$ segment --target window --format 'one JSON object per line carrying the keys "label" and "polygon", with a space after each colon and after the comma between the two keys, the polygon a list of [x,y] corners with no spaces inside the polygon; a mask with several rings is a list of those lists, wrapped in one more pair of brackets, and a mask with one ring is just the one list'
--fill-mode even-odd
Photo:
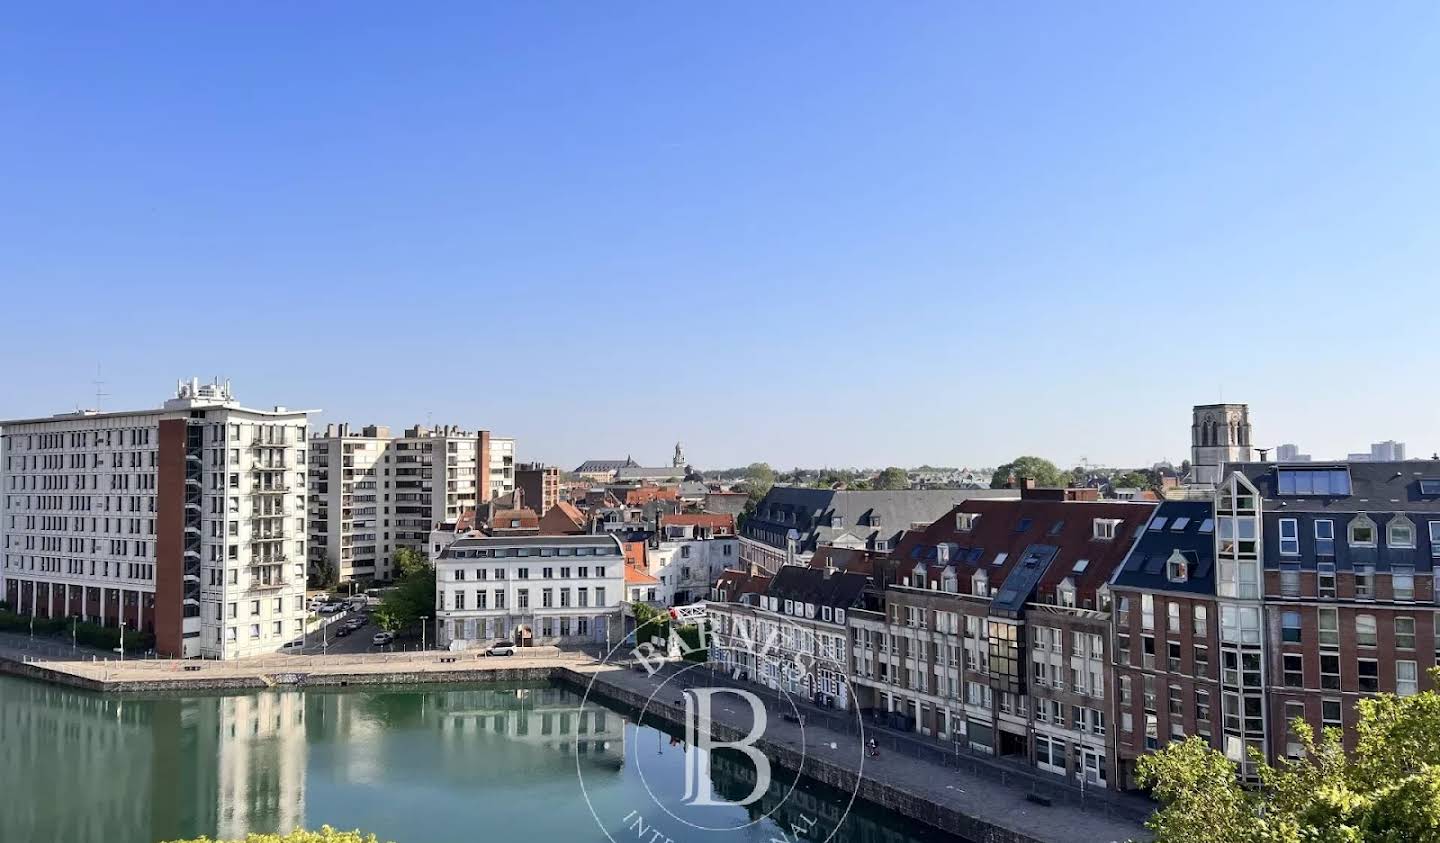
{"label": "window", "polygon": [[1395,565],[1392,569],[1392,580],[1393,600],[1405,602],[1414,601],[1414,573],[1413,568]]}
{"label": "window", "polygon": [[1334,562],[1317,562],[1317,594],[1320,599],[1336,599],[1336,568]]}
{"label": "window", "polygon": [[1374,647],[1377,643],[1377,627],[1375,615],[1359,614],[1355,618],[1356,645]]}
{"label": "window", "polygon": [[1180,631],[1181,622],[1180,613],[1180,605],[1176,602],[1167,603],[1167,631],[1177,633]]}
{"label": "window", "polygon": [[1432,557],[1440,557],[1440,521],[1429,521],[1428,526]]}
{"label": "window", "polygon": [[1374,547],[1376,543],[1374,522],[1362,513],[1350,521],[1349,528],[1349,544],[1353,547]]}
{"label": "window", "polygon": [[1375,693],[1379,692],[1378,662],[1374,659],[1357,659],[1358,685],[1360,691],[1366,693]]}
{"label": "window", "polygon": [[1194,660],[1193,671],[1194,675],[1202,677],[1209,675],[1208,666],[1208,646],[1202,645],[1195,645],[1193,654]]}
{"label": "window", "polygon": [[1094,519],[1093,526],[1093,538],[1103,540],[1114,540],[1117,528],[1121,521],[1117,519]]}
{"label": "window", "polygon": [[1284,705],[1287,734],[1286,755],[1289,760],[1299,760],[1304,754],[1303,744],[1298,740],[1293,731],[1293,725],[1296,720],[1304,721],[1304,702],[1287,701]]}
{"label": "window", "polygon": [[972,513],[965,513],[964,512],[956,514],[956,530],[966,532],[973,530],[975,523],[979,515]]}
{"label": "window", "polygon": [[1200,637],[1206,636],[1207,632],[1207,607],[1200,605],[1195,605],[1192,612],[1193,620],[1193,631],[1195,636]]}
{"label": "window", "polygon": [[1281,518],[1279,522],[1279,550],[1282,555],[1298,556],[1300,552],[1298,533],[1298,520],[1294,518]]}
{"label": "window", "polygon": [[1283,683],[1288,686],[1295,687],[1303,687],[1303,655],[1287,653],[1282,655],[1283,667]]}
{"label": "window", "polygon": [[1398,649],[1411,650],[1415,649],[1415,619],[1411,617],[1396,617],[1394,621],[1395,637],[1395,647]]}
{"label": "window", "polygon": [[1334,524],[1332,520],[1326,519],[1317,519],[1314,523],[1315,551],[1316,555],[1331,557],[1335,556],[1334,541]]}
{"label": "window", "polygon": [[1403,660],[1395,662],[1396,672],[1396,696],[1409,696],[1418,693],[1417,664],[1414,660]]}
{"label": "window", "polygon": [[1154,599],[1152,594],[1141,594],[1142,614],[1142,629],[1149,630],[1154,630]]}
{"label": "window", "polygon": [[1332,728],[1339,729],[1343,728],[1343,706],[1341,700],[1335,699],[1322,699],[1321,705],[1322,729]]}
{"label": "window", "polygon": [[1320,645],[1338,647],[1339,641],[1338,609],[1332,608],[1322,608],[1317,609],[1318,616],[1318,640]]}
{"label": "window", "polygon": [[1355,590],[1355,599],[1374,599],[1374,566],[1358,565],[1354,567]]}
{"label": "window", "polygon": [[1282,613],[1282,640],[1287,643],[1300,643],[1302,639],[1301,618],[1299,612],[1287,611]]}
{"label": "window", "polygon": [[1321,652],[1319,656],[1321,689],[1336,690],[1341,689],[1340,672],[1340,656],[1336,653],[1329,653]]}
{"label": "window", "polygon": [[1177,550],[1168,558],[1166,564],[1168,581],[1175,583],[1183,583],[1188,581],[1189,562],[1182,553]]}
{"label": "window", "polygon": [[1300,596],[1300,571],[1297,563],[1283,563],[1280,572],[1280,593],[1282,597],[1291,598],[1296,598]]}
{"label": "window", "polygon": [[1415,532],[1413,523],[1402,516],[1395,516],[1387,526],[1387,545],[1392,548],[1411,549],[1415,548]]}
{"label": "window", "polygon": [[1194,693],[1195,705],[1195,715],[1197,732],[1202,735],[1208,736],[1211,731],[1210,722],[1211,718],[1210,705],[1210,695],[1208,691],[1196,689]]}

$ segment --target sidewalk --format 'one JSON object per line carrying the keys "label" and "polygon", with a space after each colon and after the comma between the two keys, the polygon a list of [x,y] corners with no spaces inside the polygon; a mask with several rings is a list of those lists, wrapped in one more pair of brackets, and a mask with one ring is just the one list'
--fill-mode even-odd
{"label": "sidewalk", "polygon": [[[762,687],[719,681],[706,668],[698,667],[686,674],[689,683],[667,686],[660,701],[672,705],[683,687],[728,684],[756,693],[767,705],[766,739],[799,748],[803,745],[807,754],[858,773],[865,779],[888,784],[916,797],[1037,839],[1067,843],[1081,841],[1101,843],[1150,839],[1142,824],[1119,815],[1107,801],[1087,801],[1088,809],[1058,802],[1046,807],[1026,800],[1027,788],[1012,786],[989,768],[961,764],[958,768],[936,764],[882,748],[879,757],[863,757],[857,735],[820,725],[825,721],[809,716],[809,705],[796,705],[807,717],[804,725],[786,720],[784,715],[794,716],[788,704],[777,709],[772,691],[768,700]],[[667,673],[652,678],[646,673],[607,666],[593,665],[571,669],[579,674],[602,673],[606,682],[646,695],[653,693]],[[750,728],[751,714],[744,705],[715,712],[715,719],[745,732]],[[866,723],[867,738],[873,735]]]}

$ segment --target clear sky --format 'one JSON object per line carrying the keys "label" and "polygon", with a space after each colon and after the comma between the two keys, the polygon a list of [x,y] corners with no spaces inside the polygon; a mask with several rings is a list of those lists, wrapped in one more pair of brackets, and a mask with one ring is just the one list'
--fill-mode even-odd
{"label": "clear sky", "polygon": [[179,377],[227,375],[246,404],[323,407],[315,422],[452,422],[521,437],[521,457],[572,465],[587,457],[664,462],[679,438],[696,465],[994,464],[1020,453],[1130,465],[1187,456],[1190,405],[1224,399],[1250,402],[1257,445],[1291,442],[1328,457],[1390,438],[1408,441],[1413,455],[1439,448],[1435,378],[1440,261],[1440,7],[1432,3],[818,3],[392,2],[188,3],[36,3],[11,5],[0,28],[0,418],[48,413],[93,404],[98,363],[112,409],[156,405]]}

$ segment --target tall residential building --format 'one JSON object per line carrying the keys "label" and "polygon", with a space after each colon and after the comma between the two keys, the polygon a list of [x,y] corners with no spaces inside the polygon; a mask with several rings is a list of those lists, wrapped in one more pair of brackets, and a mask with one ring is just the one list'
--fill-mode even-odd
{"label": "tall residential building", "polygon": [[1250,461],[1251,457],[1251,430],[1247,404],[1194,405],[1192,427],[1192,481],[1198,485],[1214,486],[1219,483],[1224,464]]}
{"label": "tall residential building", "polygon": [[[431,529],[437,524],[450,523],[492,497],[485,479],[494,461],[489,431],[472,432],[453,426],[408,428],[401,436],[392,436],[387,426],[367,426],[354,432],[347,424],[329,425],[311,440],[310,459],[312,560],[326,559],[336,567],[340,581],[368,579],[387,580],[393,578],[392,554],[401,547],[425,550]],[[513,454],[514,440],[505,440]]]}
{"label": "tall residential building", "polygon": [[1374,443],[1370,446],[1370,460],[1377,462],[1393,462],[1406,460],[1406,443],[1388,440],[1384,442]]}
{"label": "tall residential building", "polygon": [[515,487],[521,490],[523,504],[539,513],[548,513],[559,501],[560,471],[558,467],[537,463],[522,463],[515,466],[514,477]]}
{"label": "tall residential building", "polygon": [[515,492],[516,486],[516,476],[515,472],[517,452],[515,437],[491,437],[489,451],[489,480],[490,492],[489,497],[480,502]]}
{"label": "tall residential building", "polygon": [[1,466],[0,544],[4,553],[0,591],[15,611],[42,617],[67,617],[154,633],[156,651],[165,656],[228,658],[271,652],[303,637],[307,513],[306,412],[277,407],[268,411],[242,408],[226,383],[203,384],[192,380],[178,384],[176,394],[159,409],[118,412],[83,411],[0,423]]}

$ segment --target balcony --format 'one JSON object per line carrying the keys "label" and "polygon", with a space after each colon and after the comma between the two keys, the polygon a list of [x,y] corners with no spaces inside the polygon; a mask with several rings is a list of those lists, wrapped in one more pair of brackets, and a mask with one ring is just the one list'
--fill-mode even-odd
{"label": "balcony", "polygon": [[289,443],[282,441],[277,442],[271,441],[262,441],[258,438],[249,445],[253,449],[284,448],[288,447]]}

